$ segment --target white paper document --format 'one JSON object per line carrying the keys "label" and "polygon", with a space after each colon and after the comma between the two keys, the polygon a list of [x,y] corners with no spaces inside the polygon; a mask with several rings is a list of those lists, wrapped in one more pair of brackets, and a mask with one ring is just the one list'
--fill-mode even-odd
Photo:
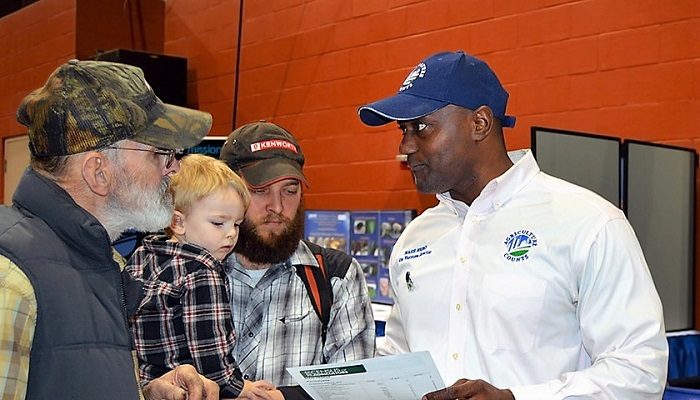
{"label": "white paper document", "polygon": [[429,352],[423,351],[354,361],[350,362],[302,367],[287,368],[288,371],[302,388],[315,400],[419,400],[423,394],[444,388],[445,386]]}

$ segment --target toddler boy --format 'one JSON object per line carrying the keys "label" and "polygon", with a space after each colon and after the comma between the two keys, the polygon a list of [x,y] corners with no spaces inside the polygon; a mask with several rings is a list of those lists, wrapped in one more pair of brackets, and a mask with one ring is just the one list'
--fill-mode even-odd
{"label": "toddler boy", "polygon": [[202,155],[193,154],[182,159],[179,173],[173,175],[169,187],[173,197],[175,211],[165,235],[155,235],[147,237],[131,258],[127,267],[128,272],[144,283],[144,297],[136,314],[131,317],[130,325],[140,366],[139,371],[142,383],[147,383],[181,364],[192,364],[199,372],[219,385],[221,398],[234,397],[269,398],[267,391],[275,387],[266,381],[244,381],[232,353],[235,338],[223,261],[233,249],[238,237],[239,226],[243,220],[250,198],[246,184],[221,161]]}

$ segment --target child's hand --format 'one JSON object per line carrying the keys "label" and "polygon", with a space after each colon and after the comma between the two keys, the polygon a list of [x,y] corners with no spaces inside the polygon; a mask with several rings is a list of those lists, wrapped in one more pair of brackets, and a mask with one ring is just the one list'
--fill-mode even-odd
{"label": "child's hand", "polygon": [[238,399],[255,400],[274,400],[282,398],[277,396],[273,391],[279,393],[274,385],[267,381],[262,380],[256,381],[251,381],[245,380],[243,389],[239,395]]}

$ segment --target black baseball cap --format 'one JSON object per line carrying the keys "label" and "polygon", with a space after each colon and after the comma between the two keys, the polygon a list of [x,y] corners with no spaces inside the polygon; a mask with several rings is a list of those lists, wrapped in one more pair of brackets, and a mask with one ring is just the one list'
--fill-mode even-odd
{"label": "black baseball cap", "polygon": [[293,135],[279,125],[264,121],[244,125],[236,129],[229,135],[220,152],[220,158],[234,171],[244,178],[250,187],[257,188],[267,186],[284,179],[296,179],[308,185],[302,170],[304,163],[304,156],[300,147]]}

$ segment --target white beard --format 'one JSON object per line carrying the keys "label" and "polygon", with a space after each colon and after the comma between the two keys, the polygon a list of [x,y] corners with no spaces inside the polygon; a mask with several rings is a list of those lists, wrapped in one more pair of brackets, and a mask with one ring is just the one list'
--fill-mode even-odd
{"label": "white beard", "polygon": [[162,179],[156,191],[138,184],[139,180],[127,173],[127,168],[122,168],[123,173],[116,177],[114,188],[110,193],[104,208],[101,213],[102,217],[102,222],[112,242],[118,239],[123,232],[131,229],[142,232],[156,232],[170,225],[174,209],[172,196],[168,189],[170,177],[166,176]]}

